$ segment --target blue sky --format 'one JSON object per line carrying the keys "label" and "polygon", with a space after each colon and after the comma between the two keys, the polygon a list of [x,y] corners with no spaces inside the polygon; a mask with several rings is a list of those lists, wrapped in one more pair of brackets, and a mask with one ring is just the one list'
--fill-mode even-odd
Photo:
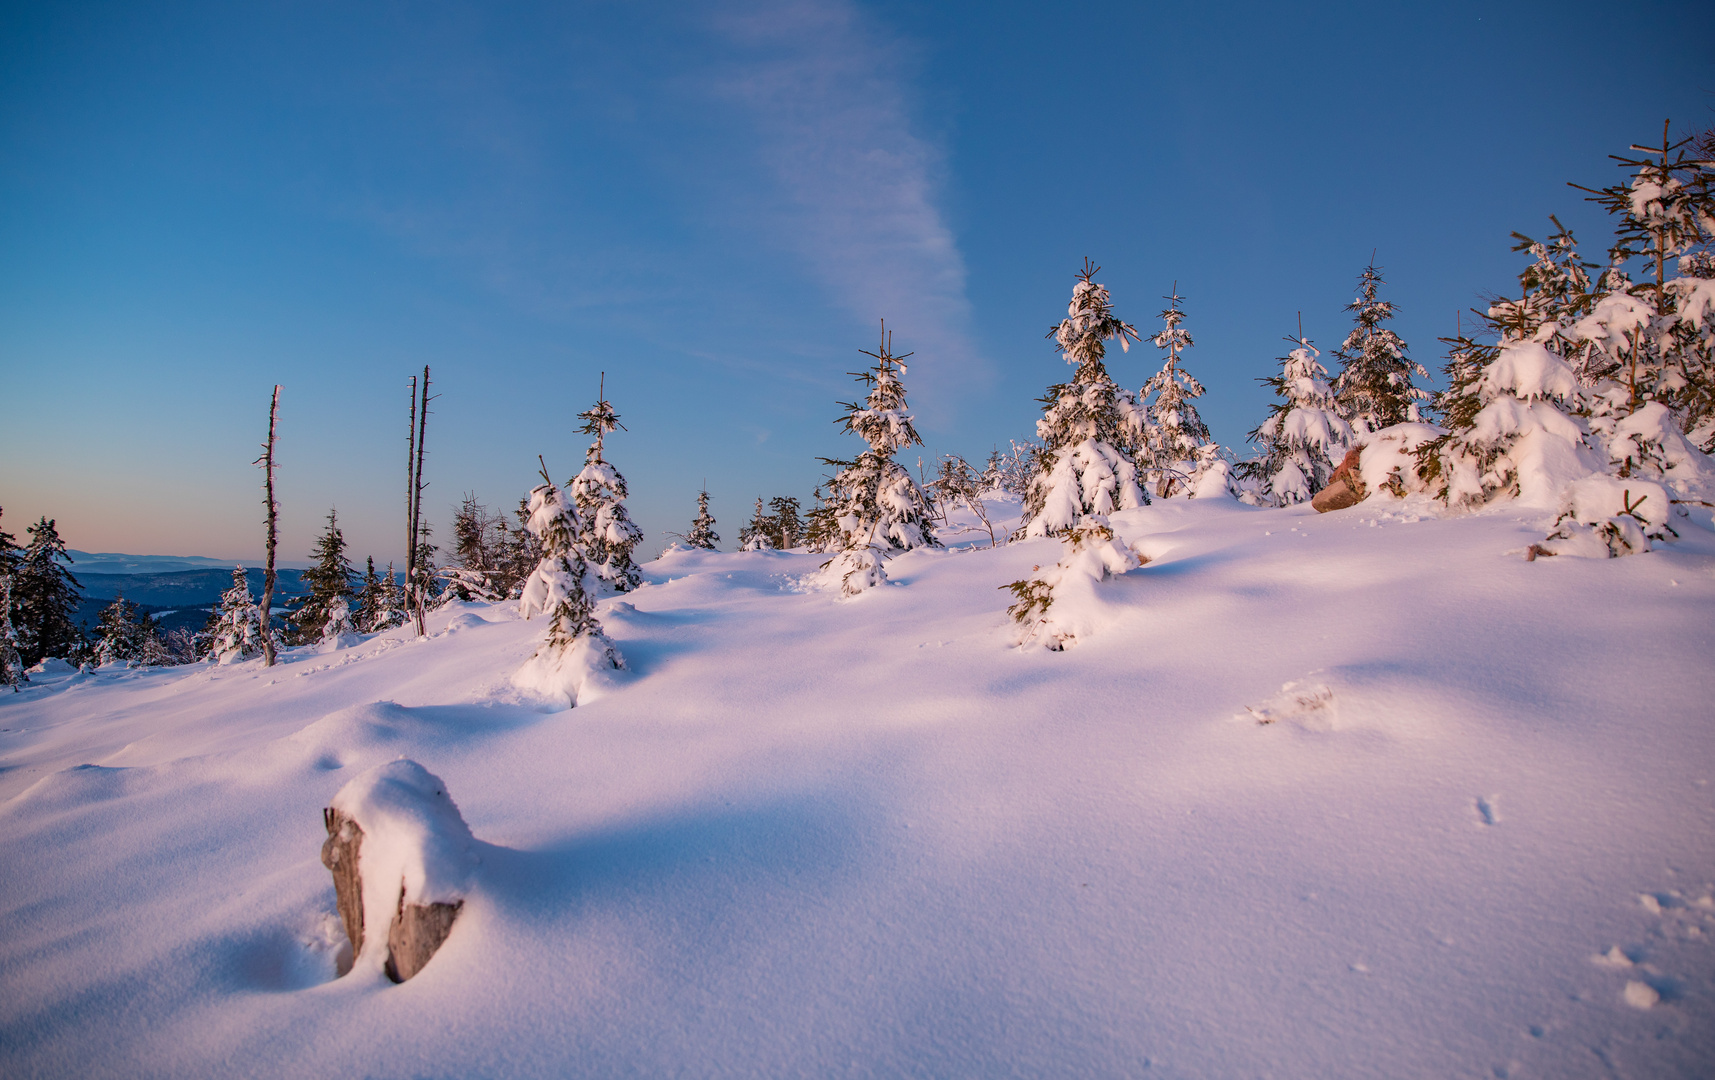
{"label": "blue sky", "polygon": [[[334,505],[356,556],[399,557],[406,377],[430,363],[441,395],[430,421],[429,506],[441,531],[462,491],[507,508],[532,484],[539,452],[561,478],[582,460],[575,413],[593,402],[600,371],[628,430],[608,442],[652,551],[689,519],[705,478],[729,547],[756,496],[809,495],[827,457],[853,451],[832,421],[882,316],[914,357],[907,381],[926,450],[974,457],[1031,431],[1042,389],[1066,370],[1043,333],[1060,317],[1082,257],[1099,262],[1119,313],[1148,333],[1176,280],[1196,343],[1186,364],[1209,388],[1201,410],[1220,440],[1239,444],[1266,412],[1261,386],[1296,319],[1327,350],[1344,335],[1355,276],[1375,250],[1413,356],[1435,371],[1457,312],[1514,283],[1510,230],[1541,232],[1556,211],[1599,257],[1606,225],[1564,182],[1609,183],[1607,154],[1658,134],[1664,117],[1686,132],[1715,124],[1715,10],[1705,3],[1355,5],[921,4],[762,0],[711,4],[13,4],[0,15],[0,499],[11,532],[45,512],[77,548],[255,558],[262,548],[256,452],[272,384],[282,383],[283,555],[301,560]],[[1159,363],[1150,347],[1111,360],[1115,378],[1136,388]]]}

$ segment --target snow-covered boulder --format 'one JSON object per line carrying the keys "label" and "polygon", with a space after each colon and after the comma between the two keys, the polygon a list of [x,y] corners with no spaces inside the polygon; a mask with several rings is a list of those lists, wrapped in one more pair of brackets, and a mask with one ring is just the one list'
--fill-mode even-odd
{"label": "snow-covered boulder", "polygon": [[[446,939],[465,899],[476,859],[474,838],[442,782],[416,762],[401,758],[365,772],[343,787],[323,814],[328,835],[321,858],[333,874],[339,910],[353,953],[339,965],[342,974],[359,964],[381,967],[392,981],[402,982],[417,973]],[[385,941],[368,929],[388,926]]]}

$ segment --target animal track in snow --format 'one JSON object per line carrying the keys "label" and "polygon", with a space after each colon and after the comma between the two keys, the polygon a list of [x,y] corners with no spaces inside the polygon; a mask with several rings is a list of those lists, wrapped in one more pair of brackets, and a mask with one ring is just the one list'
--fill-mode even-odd
{"label": "animal track in snow", "polygon": [[1335,717],[1334,692],[1325,684],[1299,680],[1285,683],[1280,692],[1259,704],[1246,707],[1246,713],[1259,724],[1266,725],[1282,720],[1294,721],[1311,730],[1326,731],[1333,729]]}
{"label": "animal track in snow", "polygon": [[1487,826],[1499,825],[1501,819],[1498,810],[1498,796],[1494,795],[1476,797],[1474,801],[1474,807],[1482,825]]}

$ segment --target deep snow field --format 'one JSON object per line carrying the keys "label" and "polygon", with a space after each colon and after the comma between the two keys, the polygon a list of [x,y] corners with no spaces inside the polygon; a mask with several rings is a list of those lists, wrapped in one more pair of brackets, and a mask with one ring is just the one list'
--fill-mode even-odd
{"label": "deep snow field", "polygon": [[[1177,499],[1112,519],[1151,562],[1101,587],[1101,629],[1065,653],[1010,648],[1002,585],[1059,556],[1056,542],[908,554],[887,565],[894,583],[847,601],[804,584],[823,556],[673,552],[646,566],[649,585],[599,610],[631,669],[600,699],[558,711],[509,685],[546,627],[502,605],[458,605],[434,615],[427,640],[392,631],[338,651],[287,650],[283,663],[62,674],[0,699],[0,1068],[6,1077],[1707,1077],[1715,1073],[1715,550],[1707,511],[1650,554],[1615,560],[1521,557],[1545,522],[1510,510],[1446,519],[1376,499],[1330,515]],[[338,926],[320,811],[353,774],[403,754],[442,777],[482,845],[474,890],[450,939],[420,976],[397,987],[371,971],[333,978]]]}

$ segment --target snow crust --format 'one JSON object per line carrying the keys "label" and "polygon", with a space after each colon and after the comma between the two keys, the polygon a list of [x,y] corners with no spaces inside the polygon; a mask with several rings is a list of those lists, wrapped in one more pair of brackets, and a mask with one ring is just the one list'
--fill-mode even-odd
{"label": "snow crust", "polygon": [[[278,663],[38,674],[0,712],[0,1075],[101,1077],[1030,1076],[1127,1077],[1706,1077],[1715,1058],[1715,664],[1715,541],[1707,507],[1673,507],[1670,537],[1636,558],[1522,558],[1559,512],[1508,504],[1439,517],[1410,496],[1380,495],[1330,515],[1209,498],[1163,500],[1109,517],[1117,544],[1149,561],[1090,582],[1074,649],[1014,649],[1003,587],[1062,557],[1056,540],[911,551],[887,561],[888,583],[851,602],[802,584],[826,555],[679,551],[644,566],[645,586],[596,610],[633,670],[605,695],[564,711],[511,684],[543,631],[507,604],[456,603],[430,617],[428,638],[393,629],[332,653],[288,647]],[[445,781],[478,842],[457,930],[421,975],[398,987],[368,969],[333,977],[340,938],[319,810],[357,778],[406,756]]]}

